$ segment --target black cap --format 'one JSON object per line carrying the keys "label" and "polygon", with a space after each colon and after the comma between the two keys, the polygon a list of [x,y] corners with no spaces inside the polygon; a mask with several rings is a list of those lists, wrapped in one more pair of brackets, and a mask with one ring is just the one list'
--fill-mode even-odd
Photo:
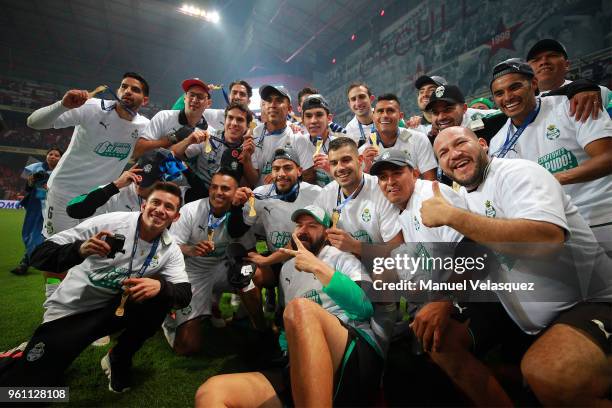
{"label": "black cap", "polygon": [[146,188],[152,186],[155,182],[163,180],[164,173],[161,168],[161,164],[172,154],[168,149],[158,148],[159,149],[152,150],[145,153],[139,159],[136,166],[144,170],[140,173],[142,179],[139,185],[142,188]]}
{"label": "black cap", "polygon": [[259,93],[262,100],[268,100],[269,98],[272,94],[276,94],[280,96],[285,97],[291,102],[291,98],[289,94],[283,87],[279,86],[268,85],[264,85],[259,89]]}
{"label": "black cap", "polygon": [[382,169],[385,164],[391,164],[400,167],[407,167],[414,168],[413,164],[407,153],[400,150],[390,149],[377,156],[374,161],[370,169],[370,175],[376,175]]}
{"label": "black cap", "polygon": [[519,58],[511,58],[497,64],[493,69],[493,76],[490,85],[491,87],[492,82],[498,78],[508,74],[517,73],[527,76],[531,78],[534,77],[534,73],[532,69],[528,63]]}
{"label": "black cap", "polygon": [[462,93],[458,87],[453,85],[441,85],[435,89],[431,96],[429,101],[425,108],[425,111],[429,111],[437,101],[444,101],[450,104],[465,104],[465,99]]}
{"label": "black cap", "polygon": [[312,94],[307,96],[304,100],[302,104],[302,112],[303,112],[309,109],[316,108],[322,108],[329,114],[331,110],[329,104],[323,96],[319,94]]}
{"label": "black cap", "polygon": [[423,86],[427,84],[432,84],[438,86],[442,85],[446,85],[448,83],[444,77],[438,76],[432,76],[422,75],[415,81],[414,85],[416,89],[420,89]]}
{"label": "black cap", "polygon": [[220,170],[229,175],[235,178],[239,184],[244,172],[243,164],[239,161],[239,157],[242,151],[241,147],[237,147],[233,148],[229,147],[223,152],[220,163]]}
{"label": "black cap", "polygon": [[568,59],[568,55],[566,50],[564,46],[559,42],[553,39],[544,39],[537,42],[530,49],[527,54],[526,60],[528,61],[536,57],[540,53],[544,51],[553,51],[558,52],[564,55],[565,59]]}
{"label": "black cap", "polygon": [[299,157],[296,151],[289,145],[285,145],[284,147],[276,149],[274,153],[273,162],[278,159],[285,159],[293,161],[297,166],[300,166],[300,162]]}

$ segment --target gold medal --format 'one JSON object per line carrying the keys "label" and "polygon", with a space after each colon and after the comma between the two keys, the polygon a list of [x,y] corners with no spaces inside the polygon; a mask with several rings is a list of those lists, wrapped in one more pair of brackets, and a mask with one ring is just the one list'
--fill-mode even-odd
{"label": "gold medal", "polygon": [[129,296],[129,291],[127,287],[122,294],[121,300],[120,303],[115,312],[116,317],[121,317],[124,315],[125,309],[125,304]]}
{"label": "gold medal", "polygon": [[313,157],[317,155],[321,149],[323,145],[323,140],[321,139],[317,139],[315,152],[313,156]]}
{"label": "gold medal", "polygon": [[101,85],[97,87],[93,90],[94,91],[88,92],[88,99],[95,97],[98,93],[100,93],[104,91],[108,88],[106,85]]}
{"label": "gold medal", "polygon": [[213,242],[214,233],[214,229],[213,229],[209,227],[208,230],[207,234],[207,238],[209,242]]}
{"label": "gold medal", "polygon": [[205,145],[205,153],[209,154],[212,150],[212,145],[211,145],[209,137],[207,135]]}
{"label": "gold medal", "polygon": [[370,133],[370,139],[372,147],[377,148],[375,149],[379,150],[377,140],[377,135],[374,131],[373,133]]}
{"label": "gold medal", "polygon": [[340,218],[340,213],[338,210],[334,209],[332,213],[332,217],[331,218],[332,223],[331,227],[336,229],[337,225],[337,224]]}
{"label": "gold medal", "polygon": [[250,210],[248,216],[251,217],[255,217],[257,214],[255,208],[255,200],[254,196],[250,196],[248,200],[249,206],[250,206]]}

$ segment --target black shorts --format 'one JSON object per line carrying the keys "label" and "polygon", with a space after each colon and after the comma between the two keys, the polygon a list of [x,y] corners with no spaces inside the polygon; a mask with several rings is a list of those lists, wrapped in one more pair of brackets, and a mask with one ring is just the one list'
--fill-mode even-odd
{"label": "black shorts", "polygon": [[596,302],[590,303],[586,302],[582,302],[563,312],[552,322],[551,326],[555,324],[565,324],[575,328],[583,332],[607,355],[612,355],[612,303]]}
{"label": "black shorts", "polygon": [[472,352],[479,358],[484,357],[488,352],[497,347],[501,347],[501,354],[505,363],[519,363],[523,355],[535,340],[536,336],[525,333],[511,318],[500,302],[473,302],[471,303],[462,303],[455,307],[452,314],[453,319],[463,323],[469,319],[468,331],[472,339]]}
{"label": "black shorts", "polygon": [[[348,336],[342,363],[335,376],[333,406],[371,406],[378,395],[384,363],[383,359],[378,353],[357,330],[342,323],[348,331]],[[262,371],[262,373],[272,385],[284,406],[294,406],[291,394],[291,386],[289,364],[284,367]]]}

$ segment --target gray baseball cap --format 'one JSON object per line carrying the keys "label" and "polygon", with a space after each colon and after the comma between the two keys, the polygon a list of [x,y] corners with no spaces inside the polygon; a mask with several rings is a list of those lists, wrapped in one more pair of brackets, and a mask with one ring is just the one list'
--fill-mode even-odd
{"label": "gray baseball cap", "polygon": [[275,150],[274,155],[272,162],[278,159],[285,159],[293,161],[297,166],[300,166],[300,162],[299,157],[296,151],[289,145],[286,145],[282,147]]}
{"label": "gray baseball cap", "polygon": [[291,103],[291,98],[288,92],[283,87],[279,86],[267,85],[263,85],[259,90],[259,92],[261,99],[267,101],[272,94],[276,94],[287,98]]}
{"label": "gray baseball cap", "polygon": [[407,166],[411,168],[415,167],[408,155],[404,152],[400,150],[392,149],[384,152],[376,157],[370,169],[370,175],[376,175],[383,168],[385,164],[390,164],[394,165],[398,167],[405,167]]}

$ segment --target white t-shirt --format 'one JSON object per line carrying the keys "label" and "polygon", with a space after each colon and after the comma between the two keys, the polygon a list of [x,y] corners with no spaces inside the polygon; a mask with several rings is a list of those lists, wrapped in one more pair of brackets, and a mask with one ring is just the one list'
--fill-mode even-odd
{"label": "white t-shirt", "polygon": [[[431,144],[426,135],[413,129],[399,128],[399,134],[393,146],[384,147],[378,137],[378,142],[379,154],[392,149],[403,151],[408,156],[419,171],[423,173],[429,170],[437,168],[437,162]],[[372,146],[369,134],[366,143],[359,148],[359,153],[362,154],[365,149]]]}
{"label": "white t-shirt", "polygon": [[[249,245],[246,241],[247,234],[243,237],[235,239],[231,238],[227,230],[230,216],[229,211],[223,220],[223,216],[218,218],[213,216],[211,222],[212,226],[218,223],[214,230],[213,240],[214,244],[214,251],[204,256],[190,257],[185,255],[185,263],[190,282],[196,285],[202,280],[213,279],[213,273],[225,255],[227,247],[231,242],[240,242],[249,250]],[[208,197],[188,203],[181,208],[181,216],[171,227],[170,232],[178,245],[194,245],[203,240],[208,240],[208,226],[210,210],[210,203]]]}
{"label": "white t-shirt", "polygon": [[[139,136],[147,140],[159,140],[163,137],[180,129],[184,126],[179,121],[179,116],[182,111],[178,110],[163,110],[155,114],[146,128],[143,134]],[[209,132],[214,132],[215,128],[209,124],[208,129]]]}
{"label": "white t-shirt", "polygon": [[[575,120],[569,115],[570,103],[565,96],[549,96],[544,98],[540,98],[541,106],[540,110],[534,121],[525,129],[512,149],[506,154],[505,158],[521,158],[537,162],[553,174],[573,168],[578,166],[590,158],[584,149],[590,142],[606,137],[612,137],[612,121],[608,115],[600,115],[596,121],[590,118],[584,123]],[[612,174],[587,182],[564,185],[564,190],[571,198],[588,224],[595,225],[612,222]],[[509,125],[513,134],[516,130],[509,118],[506,123],[492,139],[490,143],[489,154],[496,154],[502,147],[506,139]]]}
{"label": "white t-shirt", "polygon": [[[345,136],[349,137],[354,140],[358,146],[361,139],[367,139],[372,132],[376,130],[373,122],[368,125],[361,125],[356,116],[355,116],[345,125],[346,132]],[[363,130],[363,136],[361,135]]]}
{"label": "white t-shirt", "polygon": [[204,112],[204,116],[206,120],[209,125],[216,129],[224,129],[225,109],[206,109]]}
{"label": "white t-shirt", "polygon": [[253,129],[253,135],[256,146],[255,150],[252,156],[252,162],[254,167],[259,170],[260,174],[259,181],[255,184],[258,186],[263,185],[265,177],[271,173],[271,168],[275,150],[289,144],[296,152],[299,157],[300,165],[304,171],[313,166],[313,159],[308,146],[310,142],[307,136],[300,134],[294,134],[289,126],[285,127],[282,131],[276,131],[271,133],[266,130],[264,134],[265,126],[261,125]]}
{"label": "white t-shirt", "polygon": [[[79,108],[68,110],[59,116],[53,123],[53,127],[57,129],[75,126],[69,146],[51,175],[48,184],[49,189],[57,190],[64,195],[75,196],[100,184],[106,184],[114,180],[120,175],[131,156],[133,147],[149,122],[147,118],[138,114],[130,121],[120,118],[114,109],[110,111],[102,110],[100,99],[92,98]],[[107,102],[107,106],[112,105]]]}
{"label": "white t-shirt", "polygon": [[[274,198],[260,200],[256,198],[255,203],[256,216],[252,217],[248,216],[250,210],[250,206],[247,201],[244,207],[244,220],[247,225],[255,226],[256,229],[264,228],[268,249],[274,251],[285,246],[290,240],[296,224],[291,219],[291,215],[296,210],[315,203],[321,191],[320,187],[302,181],[299,185],[299,192],[295,202],[289,202]],[[254,193],[261,194],[265,196],[272,196],[277,194],[273,184],[269,184],[255,188]]]}
{"label": "white t-shirt", "polygon": [[[380,243],[387,242],[394,238],[401,230],[398,220],[399,210],[385,198],[377,183],[377,177],[364,173],[365,182],[363,187],[357,196],[350,200],[342,209],[337,227],[348,232],[359,241],[367,243]],[[317,203],[331,215],[334,209],[343,202],[345,198],[337,182],[333,181],[324,188]]]}
{"label": "white t-shirt", "polygon": [[[221,161],[223,153],[229,148],[224,144],[214,140],[210,140],[211,149],[210,153],[206,153],[205,150],[206,143],[193,144],[187,147],[184,155],[189,159],[188,161],[192,164],[191,168],[195,169],[195,173],[203,180],[206,186],[209,186],[213,175],[221,168]],[[222,131],[213,132],[211,134],[220,139],[225,140]]]}
{"label": "white t-shirt", "polygon": [[[44,323],[73,314],[85,312],[106,306],[107,302],[122,292],[122,282],[130,276],[129,265],[134,243],[134,238],[140,213],[134,212],[116,212],[102,215],[91,218],[70,229],[55,234],[49,240],[58,244],[67,244],[79,240],[86,240],[103,230],[125,236],[124,253],[118,252],[114,258],[105,258],[95,255],[89,256],[82,263],[71,268],[66,277],[54,293],[44,302],[45,312],[43,320]],[[168,232],[163,231],[157,250],[143,276],[148,277],[155,274],[159,274],[172,284],[188,282],[182,253]],[[132,266],[132,277],[136,277],[150,252],[153,244],[139,238]]]}
{"label": "white t-shirt", "polygon": [[[313,273],[296,271],[295,261],[293,257],[282,266],[279,280],[282,294],[285,304],[299,297],[310,299],[321,306],[325,310],[350,326],[366,333],[370,339],[380,349],[380,345],[371,327],[371,321],[359,321],[349,319],[344,310],[331,299],[323,290],[323,286]],[[335,270],[347,276],[355,282],[363,281],[372,282],[360,261],[353,255],[326,244],[316,256]]]}
{"label": "white t-shirt", "polygon": [[[477,189],[469,193],[464,189],[460,190],[467,202],[469,211],[492,218],[503,219],[523,219],[547,222],[561,227],[566,232],[566,243],[571,244],[596,242],[593,234],[559,184],[546,170],[534,163],[526,160],[493,158],[487,176]],[[497,282],[522,282],[534,284],[535,292],[523,291],[518,292],[496,291],[497,295],[511,317],[527,333],[534,334],[547,327],[559,312],[568,309],[581,300],[580,285],[576,285],[577,273],[571,268],[564,268],[574,263],[565,250],[559,257],[559,264],[554,264],[549,260],[539,264],[542,268],[532,268],[537,263],[509,256],[499,256],[501,270],[496,272],[494,277]],[[547,271],[551,266],[555,268],[551,275]],[[542,299],[553,299],[556,301],[542,301]]]}

